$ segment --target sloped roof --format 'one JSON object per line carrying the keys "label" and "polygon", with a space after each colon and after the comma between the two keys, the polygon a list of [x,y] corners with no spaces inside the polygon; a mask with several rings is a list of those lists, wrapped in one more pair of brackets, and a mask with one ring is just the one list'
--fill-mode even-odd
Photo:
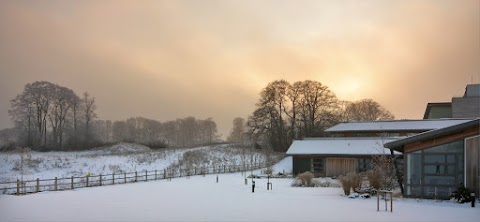
{"label": "sloped roof", "polygon": [[368,132],[378,132],[401,131],[427,131],[451,126],[467,122],[473,119],[423,119],[421,120],[399,120],[383,121],[361,122],[353,122],[341,123],[334,126],[325,130],[327,132],[357,132],[361,131]]}
{"label": "sloped roof", "polygon": [[443,136],[453,134],[472,127],[478,127],[480,124],[480,119],[474,119],[476,120],[471,120],[467,122],[462,123],[451,126],[422,133],[409,137],[400,140],[392,141],[385,143],[385,147],[392,149],[398,150],[403,152],[403,147],[404,145],[425,140],[426,140]]}
{"label": "sloped roof", "polygon": [[[293,141],[286,154],[289,155],[390,155],[390,150],[383,147],[383,143],[392,142],[401,138],[391,138],[369,137],[355,137],[343,138],[333,137],[331,138],[321,138],[301,140],[297,140]],[[395,155],[400,153],[395,151]]]}

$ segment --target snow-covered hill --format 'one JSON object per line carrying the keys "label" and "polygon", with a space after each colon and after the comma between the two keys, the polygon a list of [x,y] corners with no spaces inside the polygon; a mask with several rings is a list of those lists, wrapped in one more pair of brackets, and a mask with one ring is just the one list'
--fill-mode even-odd
{"label": "snow-covered hill", "polygon": [[[194,148],[151,150],[147,147],[141,145],[126,143],[120,143],[109,147],[98,148],[90,151],[70,152],[38,152],[32,151],[24,157],[23,166],[23,171],[22,168],[21,153],[0,153],[0,182],[10,181],[14,181],[23,177],[23,180],[46,179],[57,177],[85,176],[89,173],[93,175],[129,172],[151,170],[162,170],[168,167],[196,167],[216,165],[241,165],[253,161],[257,163],[261,163],[267,161],[267,154],[259,150],[240,148],[230,145],[207,146]],[[269,154],[276,159],[282,154]]]}

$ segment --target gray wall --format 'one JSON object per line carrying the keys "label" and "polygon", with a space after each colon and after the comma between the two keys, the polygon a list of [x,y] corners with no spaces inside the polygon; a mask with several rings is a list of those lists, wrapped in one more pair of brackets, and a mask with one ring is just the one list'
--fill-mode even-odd
{"label": "gray wall", "polygon": [[452,98],[452,117],[455,118],[465,118],[480,117],[480,97],[461,97],[459,98]]}

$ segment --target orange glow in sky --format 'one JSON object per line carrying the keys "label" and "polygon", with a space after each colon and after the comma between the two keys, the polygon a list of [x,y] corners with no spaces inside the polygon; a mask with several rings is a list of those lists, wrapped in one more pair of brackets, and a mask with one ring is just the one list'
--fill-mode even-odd
{"label": "orange glow in sky", "polygon": [[287,1],[234,1],[226,0],[188,1],[30,1],[6,0],[0,2],[0,128],[12,126],[8,115],[9,101],[19,94],[26,83],[41,80],[49,81],[74,89],[78,94],[87,91],[97,98],[98,112],[101,119],[119,120],[135,116],[141,116],[162,121],[189,116],[201,118],[213,117],[219,126],[220,133],[227,134],[235,117],[246,117],[253,111],[260,90],[273,80],[285,79],[292,83],[309,79],[318,81],[327,86],[342,100],[355,100],[371,98],[379,102],[399,118],[422,118],[426,103],[450,101],[452,96],[462,96],[466,84],[480,81],[480,4],[478,0],[451,1],[434,0],[412,1],[369,0],[363,1]]}

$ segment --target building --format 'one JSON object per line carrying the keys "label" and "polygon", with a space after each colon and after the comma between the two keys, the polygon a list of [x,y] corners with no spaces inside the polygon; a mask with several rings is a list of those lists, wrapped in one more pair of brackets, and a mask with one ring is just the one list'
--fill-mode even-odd
{"label": "building", "polygon": [[427,106],[423,119],[435,119],[448,118],[452,118],[452,103],[450,102],[441,102],[439,103],[428,103]]}
{"label": "building", "polygon": [[454,118],[474,118],[480,116],[480,84],[470,84],[466,86],[464,95],[461,97],[453,97],[451,102],[434,103],[428,103],[424,116],[424,119]]}
{"label": "building", "polygon": [[[326,130],[331,136],[323,138],[307,138],[303,140],[297,140],[292,143],[286,154],[293,157],[293,173],[296,174],[308,171],[312,172],[317,176],[322,176],[335,177],[340,175],[344,175],[349,172],[361,172],[371,169],[372,160],[374,156],[383,155],[391,155],[391,152],[383,147],[383,144],[428,131],[468,122],[468,119],[439,119],[435,120],[401,120],[340,123]],[[394,153],[398,156],[397,161],[399,169],[403,169],[403,159],[400,153]]]}
{"label": "building", "polygon": [[327,132],[333,137],[402,137],[416,135],[416,134],[432,130],[446,127],[469,121],[469,119],[434,119],[430,120],[394,120],[382,121],[360,122],[353,122],[341,123],[325,130]]}
{"label": "building", "polygon": [[[286,154],[293,157],[293,173],[296,174],[308,171],[312,172],[318,177],[334,177],[346,174],[350,172],[363,172],[371,169],[372,157],[378,155],[391,155],[391,151],[384,148],[383,144],[389,142],[397,140],[399,138],[361,137],[353,137],[351,138],[307,138],[303,140],[297,140],[292,143]],[[395,152],[396,156],[402,153]]]}
{"label": "building", "polygon": [[480,127],[479,129],[480,119],[476,119],[462,123],[426,132],[420,134],[395,141],[387,142],[384,147],[404,153],[405,168],[404,169],[404,180],[405,196],[409,197],[432,198],[439,198],[448,199],[452,191],[456,190],[458,186],[462,184],[474,191],[478,197],[480,188]]}

